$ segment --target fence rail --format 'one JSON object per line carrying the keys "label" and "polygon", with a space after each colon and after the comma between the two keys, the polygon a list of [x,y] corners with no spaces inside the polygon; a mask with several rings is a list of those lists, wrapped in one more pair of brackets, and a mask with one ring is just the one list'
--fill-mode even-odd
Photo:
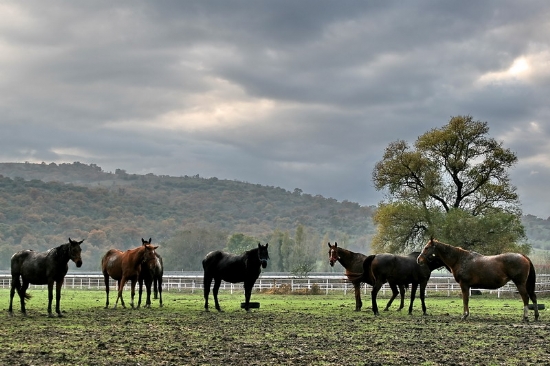
{"label": "fence rail", "polygon": [[[302,291],[315,289],[319,293],[327,294],[341,292],[345,294],[350,291],[354,292],[353,285],[342,275],[327,274],[309,276],[305,278],[297,278],[290,275],[277,275],[263,274],[257,280],[254,289],[259,290],[268,290],[286,287],[291,291]],[[202,274],[193,273],[191,274],[164,274],[163,281],[163,291],[192,292],[203,290],[203,279]],[[98,290],[104,289],[104,278],[101,273],[83,274],[76,274],[70,273],[65,277],[64,288]],[[460,291],[460,287],[451,276],[444,276],[432,275],[426,289],[427,295],[434,294],[447,296]],[[550,275],[537,275],[536,292],[550,294]],[[496,293],[499,297],[503,294],[513,294],[518,291],[513,283],[509,282],[504,286],[496,290],[482,290],[485,292]],[[233,284],[222,281],[220,291],[242,291],[242,284]],[[7,273],[0,273],[0,288],[11,288],[11,275]],[[381,293],[392,292],[386,283],[381,289]],[[362,284],[362,290],[365,294],[370,289],[370,285]],[[116,289],[116,282],[110,279],[110,289]],[[45,285],[31,285],[30,288],[45,288]],[[126,284],[125,290],[129,288],[130,284]]]}

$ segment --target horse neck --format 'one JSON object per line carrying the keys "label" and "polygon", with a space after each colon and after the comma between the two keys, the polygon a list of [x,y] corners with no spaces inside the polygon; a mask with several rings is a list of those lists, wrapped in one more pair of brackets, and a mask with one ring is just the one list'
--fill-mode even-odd
{"label": "horse neck", "polygon": [[259,249],[257,248],[256,248],[246,252],[244,256],[247,260],[247,262],[250,266],[250,264],[254,266],[260,266],[259,254],[258,253]]}
{"label": "horse neck", "polygon": [[353,263],[354,253],[348,250],[338,247],[338,260],[344,268],[348,268],[351,267]]}
{"label": "horse neck", "polygon": [[64,262],[68,263],[70,259],[69,254],[69,245],[71,244],[64,244],[52,249],[51,249],[48,255],[52,255],[56,257],[60,262]]}
{"label": "horse neck", "polygon": [[460,248],[455,247],[451,245],[439,242],[436,242],[436,248],[438,255],[442,262],[443,262],[451,269],[458,263],[461,257],[463,257],[466,251]]}

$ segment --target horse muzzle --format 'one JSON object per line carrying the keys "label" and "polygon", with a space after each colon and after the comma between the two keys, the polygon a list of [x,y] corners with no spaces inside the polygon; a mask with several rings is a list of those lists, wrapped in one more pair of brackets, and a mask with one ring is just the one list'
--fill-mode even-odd
{"label": "horse muzzle", "polygon": [[261,260],[260,262],[263,269],[264,267],[264,270],[267,266],[267,260]]}
{"label": "horse muzzle", "polygon": [[81,259],[80,259],[76,261],[75,260],[76,267],[80,268],[81,267],[83,263]]}

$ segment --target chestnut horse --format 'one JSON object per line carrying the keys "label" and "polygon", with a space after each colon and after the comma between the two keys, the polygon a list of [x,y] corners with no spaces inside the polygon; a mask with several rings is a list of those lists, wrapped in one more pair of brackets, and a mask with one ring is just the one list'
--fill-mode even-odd
{"label": "chestnut horse", "polygon": [[529,297],[533,302],[535,314],[535,320],[538,320],[539,314],[535,290],[536,276],[534,267],[531,261],[527,256],[517,253],[505,253],[497,255],[486,256],[441,242],[430,238],[423,250],[417,259],[418,263],[428,262],[436,258],[441,259],[451,270],[455,280],[459,283],[462,292],[463,304],[463,320],[469,316],[469,288],[497,289],[505,285],[508,281],[512,281],[516,286],[524,304],[523,320],[528,322],[528,311]]}
{"label": "chestnut horse", "polygon": [[[329,263],[332,267],[338,261],[345,269],[345,274],[354,287],[356,306],[355,311],[360,311],[362,307],[361,292],[361,283],[364,282],[372,286],[374,285],[374,282],[370,276],[363,277],[363,264],[367,258],[374,258],[374,255],[368,256],[338,247],[336,242],[332,246],[329,241],[328,245],[329,247]],[[390,282],[390,287],[392,290],[393,296],[386,306],[385,310],[387,310],[396,296],[401,292],[401,309],[404,305],[404,286],[399,286],[399,292],[396,285]]]}
{"label": "chestnut horse", "polygon": [[258,247],[248,251],[241,255],[236,255],[220,251],[219,250],[208,253],[202,261],[204,272],[203,286],[204,286],[205,311],[209,311],[208,306],[208,299],[212,280],[214,280],[213,295],[216,309],[221,312],[218,300],[218,291],[222,280],[232,283],[244,282],[245,298],[244,308],[248,312],[250,307],[249,304],[252,289],[261,272],[261,268],[266,268],[269,257],[268,250],[268,243],[264,246],[258,243]]}
{"label": "chestnut horse", "polygon": [[23,250],[14,254],[11,259],[11,269],[12,281],[10,293],[9,314],[13,316],[12,307],[13,298],[16,290],[20,298],[21,308],[21,312],[26,316],[25,300],[30,299],[30,294],[26,293],[29,284],[40,285],[48,284],[48,316],[52,318],[53,285],[56,284],[56,312],[59,318],[63,316],[60,310],[61,289],[68,269],[68,263],[71,259],[78,267],[82,267],[81,250],[80,244],[84,241],[74,241],[69,238],[69,243],[51,249],[45,252],[36,252],[32,250]]}
{"label": "chestnut horse", "polygon": [[406,256],[385,253],[367,257],[363,265],[364,282],[373,282],[373,287],[371,295],[372,303],[372,308],[375,315],[379,314],[376,298],[379,291],[384,283],[388,282],[392,290],[393,294],[386,306],[385,311],[388,310],[398,293],[395,286],[399,286],[401,293],[401,303],[398,311],[404,307],[404,292],[403,288],[412,285],[410,299],[410,303],[408,312],[412,315],[413,306],[418,286],[420,286],[420,298],[422,307],[423,315],[426,315],[425,294],[425,290],[432,271],[446,265],[439,259],[435,259],[431,261],[426,265],[421,265],[417,263],[417,258],[420,252],[413,252]]}
{"label": "chestnut horse", "polygon": [[[150,296],[151,294],[151,287],[153,284],[154,292],[154,299],[157,299],[160,294],[159,306],[163,307],[162,294],[163,266],[163,261],[161,256],[155,252],[155,257],[146,262],[142,263],[142,267],[139,275],[138,308],[141,306],[143,283],[145,283],[146,291],[146,302],[145,307],[151,307],[151,302]],[[151,244],[151,238],[147,241],[142,238],[142,245]]]}
{"label": "chestnut horse", "polygon": [[143,263],[155,258],[155,250],[159,246],[153,246],[149,244],[145,244],[136,248],[125,251],[124,252],[117,249],[111,249],[103,256],[101,264],[106,288],[106,301],[105,310],[109,305],[109,276],[118,282],[118,293],[114,308],[116,309],[119,298],[124,309],[125,305],[122,295],[123,289],[127,281],[131,281],[131,307],[134,308],[135,285],[138,280],[141,269]]}

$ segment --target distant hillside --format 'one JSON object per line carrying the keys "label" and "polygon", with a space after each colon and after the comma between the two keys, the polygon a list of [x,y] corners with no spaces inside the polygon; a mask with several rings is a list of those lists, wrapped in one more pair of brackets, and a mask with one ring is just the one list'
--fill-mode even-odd
{"label": "distant hillside", "polygon": [[[259,241],[277,240],[269,245],[274,261],[270,270],[280,270],[285,260],[276,258],[285,256],[283,240],[290,241],[299,226],[305,228],[306,240],[302,245],[314,252],[306,254],[314,259],[320,269],[326,269],[326,241],[338,241],[340,245],[356,251],[369,252],[370,239],[375,230],[372,221],[373,207],[362,207],[355,203],[305,194],[298,189],[293,192],[280,188],[214,178],[157,176],[152,174],[142,175],[129,174],[118,168],[114,173],[102,171],[99,166],[77,163],[61,164],[0,163],[0,265],[0,269],[8,269],[10,256],[18,250],[25,248],[44,250],[66,242],[69,236],[76,239],[85,239],[85,269],[98,270],[101,255],[110,248],[126,249],[140,245],[140,239],[152,237],[154,242],[163,245],[159,252],[170,255],[168,262],[176,269],[200,270],[200,258],[210,249],[222,249],[227,243],[227,238],[238,232]],[[193,252],[181,253],[193,248]]]}

